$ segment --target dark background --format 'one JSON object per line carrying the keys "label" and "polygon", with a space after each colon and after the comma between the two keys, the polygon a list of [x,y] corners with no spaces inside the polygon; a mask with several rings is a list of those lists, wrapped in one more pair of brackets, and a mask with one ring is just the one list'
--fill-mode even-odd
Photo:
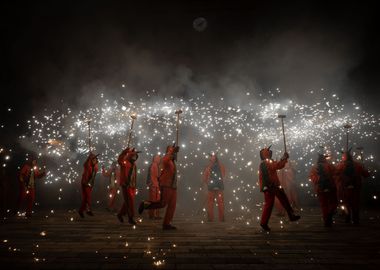
{"label": "dark background", "polygon": [[[234,103],[234,89],[249,89],[258,93],[281,87],[281,96],[307,102],[307,90],[324,88],[342,96],[344,102],[358,101],[364,108],[379,114],[378,90],[379,66],[379,14],[375,1],[283,1],[279,2],[263,1],[83,1],[0,1],[0,31],[1,35],[0,52],[1,57],[0,138],[1,146],[14,151],[14,161],[6,170],[15,171],[19,165],[17,154],[22,152],[18,143],[18,136],[25,131],[25,125],[16,126],[44,107],[51,108],[62,100],[73,106],[85,106],[89,96],[97,89],[107,88],[107,95],[116,97],[125,91],[120,84],[125,83],[130,95],[137,97],[147,89],[157,89],[160,97],[171,95],[190,97],[202,91],[211,97],[224,96]],[[202,32],[195,31],[192,24],[196,17],[205,17],[209,26]],[[10,173],[2,169],[3,180]]]}

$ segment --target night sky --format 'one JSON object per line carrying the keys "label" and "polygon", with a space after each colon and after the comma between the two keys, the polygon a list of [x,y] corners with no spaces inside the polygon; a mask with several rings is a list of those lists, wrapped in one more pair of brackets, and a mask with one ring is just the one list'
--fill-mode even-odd
{"label": "night sky", "polygon": [[[380,113],[378,84],[380,55],[379,18],[375,2],[359,1],[349,3],[345,1],[292,1],[279,3],[264,1],[167,1],[80,1],[1,1],[0,27],[2,39],[0,46],[1,59],[0,138],[2,146],[17,148],[18,136],[26,131],[25,126],[19,124],[45,109],[50,110],[63,103],[74,108],[84,108],[92,102],[91,97],[103,92],[110,97],[117,98],[122,95],[134,99],[139,98],[148,90],[156,89],[158,98],[171,97],[193,98],[203,93],[211,99],[223,96],[226,103],[239,104],[240,100],[239,92],[266,93],[277,88],[281,88],[281,98],[289,98],[305,103],[313,102],[308,95],[311,90],[327,89],[329,93],[336,93],[347,103],[356,102],[376,115]],[[200,16],[207,20],[207,28],[200,32],[193,28],[193,21]]]}

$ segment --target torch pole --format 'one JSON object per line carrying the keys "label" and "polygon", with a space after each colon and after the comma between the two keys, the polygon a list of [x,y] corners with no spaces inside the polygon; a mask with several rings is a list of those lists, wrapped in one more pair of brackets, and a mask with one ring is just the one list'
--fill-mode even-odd
{"label": "torch pole", "polygon": [[178,146],[179,140],[179,127],[180,115],[182,112],[182,110],[178,110],[174,113],[177,115],[176,128],[176,146]]}
{"label": "torch pole", "polygon": [[136,114],[133,114],[130,116],[132,120],[130,130],[128,137],[128,141],[127,146],[129,149],[130,145],[132,134],[133,129],[134,125],[134,121],[135,121],[137,117]]}
{"label": "torch pole", "polygon": [[278,119],[279,118],[281,119],[282,129],[283,137],[284,147],[284,151],[287,152],[286,141],[286,137],[285,132],[284,123],[283,119],[286,118],[286,115],[278,115]]}
{"label": "torch pole", "polygon": [[92,149],[91,148],[91,120],[89,120],[87,121],[88,127],[88,141],[89,151],[90,153]]}
{"label": "torch pole", "polygon": [[348,123],[345,125],[344,126],[345,130],[346,128],[346,151],[348,151],[349,147],[349,129],[352,128],[352,125]]}

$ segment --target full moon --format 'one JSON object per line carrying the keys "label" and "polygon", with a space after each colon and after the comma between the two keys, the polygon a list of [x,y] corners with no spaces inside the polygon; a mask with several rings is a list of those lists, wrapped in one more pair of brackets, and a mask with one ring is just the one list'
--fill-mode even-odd
{"label": "full moon", "polygon": [[196,31],[200,32],[204,31],[207,27],[208,24],[206,19],[202,17],[200,17],[196,18],[193,22],[193,27]]}

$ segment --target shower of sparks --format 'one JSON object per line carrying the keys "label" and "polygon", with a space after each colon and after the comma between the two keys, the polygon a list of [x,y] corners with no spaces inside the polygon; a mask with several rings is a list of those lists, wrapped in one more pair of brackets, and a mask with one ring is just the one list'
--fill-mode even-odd
{"label": "shower of sparks", "polygon": [[[349,122],[352,126],[349,132],[350,146],[354,146],[353,154],[358,159],[362,158],[357,150],[357,146],[377,143],[380,132],[379,116],[368,112],[355,103],[348,105],[342,103],[337,95],[327,95],[322,89],[320,95],[314,92],[309,93],[313,104],[301,104],[291,100],[280,100],[271,93],[266,97],[248,94],[243,105],[227,105],[222,98],[212,102],[204,95],[188,99],[166,98],[160,101],[151,97],[152,92],[147,92],[146,98],[138,101],[128,101],[123,98],[116,100],[107,99],[103,93],[92,101],[96,106],[78,110],[66,107],[54,110],[43,115],[33,116],[26,121],[29,132],[18,137],[22,144],[30,147],[38,156],[48,171],[44,181],[48,184],[59,182],[78,183],[82,172],[82,164],[88,153],[88,128],[86,120],[91,119],[91,141],[93,151],[100,154],[99,161],[107,166],[112,163],[127,144],[130,127],[130,115],[135,112],[137,117],[132,135],[131,145],[142,152],[138,161],[140,179],[145,179],[148,165],[155,154],[163,154],[167,145],[174,142],[176,130],[175,121],[175,112],[178,108],[182,109],[180,128],[180,151],[178,161],[179,189],[192,200],[199,204],[203,201],[204,191],[201,184],[201,173],[207,164],[209,152],[217,152],[227,169],[226,185],[231,192],[226,198],[226,211],[248,213],[255,204],[252,200],[254,193],[259,191],[257,187],[259,156],[259,150],[265,146],[272,144],[274,158],[282,156],[283,146],[281,124],[277,116],[282,113],[287,116],[284,120],[287,139],[287,147],[297,171],[297,184],[300,190],[310,196],[315,196],[307,176],[322,145],[325,152],[330,153],[333,164],[338,161],[345,146],[346,131],[343,126]],[[375,155],[368,146],[364,151],[363,162],[372,169],[372,179],[375,179],[377,164]],[[6,155],[1,161],[5,167],[7,161],[11,159],[11,150],[0,149]],[[139,189],[145,189],[145,180],[138,182]],[[59,200],[63,196],[60,189]]]}

